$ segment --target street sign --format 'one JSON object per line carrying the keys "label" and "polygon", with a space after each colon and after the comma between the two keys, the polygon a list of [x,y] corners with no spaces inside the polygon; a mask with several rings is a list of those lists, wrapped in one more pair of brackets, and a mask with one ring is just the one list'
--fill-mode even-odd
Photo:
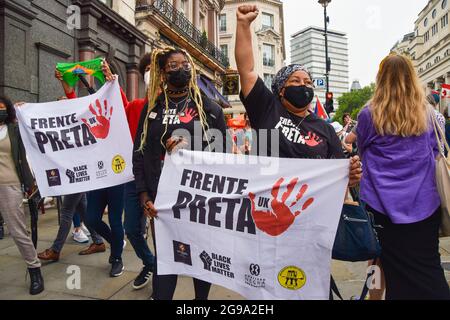
{"label": "street sign", "polygon": [[326,79],[324,78],[315,78],[317,79],[313,79],[313,82],[316,89],[325,89],[326,87]]}

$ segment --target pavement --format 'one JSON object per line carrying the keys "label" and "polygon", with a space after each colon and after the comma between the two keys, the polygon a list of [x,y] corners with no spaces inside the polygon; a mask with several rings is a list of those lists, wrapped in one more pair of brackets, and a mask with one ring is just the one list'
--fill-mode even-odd
{"label": "pavement", "polygon": [[[142,300],[147,300],[151,294],[151,283],[145,288],[137,291],[132,288],[132,283],[142,268],[142,264],[135,254],[130,243],[125,247],[123,257],[125,268],[124,274],[117,278],[109,278],[110,267],[108,263],[109,251],[88,256],[79,256],[78,252],[87,246],[86,244],[78,244],[69,236],[58,263],[44,263],[42,269],[46,289],[41,295],[33,296],[28,295],[29,278],[26,282],[26,268],[18,250],[9,234],[6,226],[6,237],[0,241],[0,300]],[[367,263],[349,263],[332,261],[332,273],[344,299],[360,294],[365,278]],[[38,252],[42,251],[50,247],[58,229],[56,209],[51,209],[39,216],[39,233]],[[192,279],[180,276],[175,294],[175,300],[190,300],[194,299]],[[213,285],[209,298],[213,300],[245,300],[242,296],[224,288]],[[450,238],[441,239],[440,250],[445,268],[447,279],[450,285]],[[79,267],[81,278],[80,288],[73,288],[72,266]]]}

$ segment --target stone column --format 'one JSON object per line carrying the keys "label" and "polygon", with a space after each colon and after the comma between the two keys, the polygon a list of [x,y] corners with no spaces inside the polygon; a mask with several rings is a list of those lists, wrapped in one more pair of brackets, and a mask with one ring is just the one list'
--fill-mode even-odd
{"label": "stone column", "polygon": [[[93,43],[79,43],[79,61],[86,61],[91,60],[95,58],[95,47]],[[95,86],[94,85],[94,78],[90,76],[86,76],[85,78],[87,79],[91,87]],[[86,89],[84,85],[80,82],[79,83],[79,88],[82,89]]]}
{"label": "stone column", "polygon": [[216,34],[216,28],[215,30],[216,22],[216,13],[214,9],[208,9],[208,29],[207,27],[208,33],[208,39],[210,42],[215,44]]}
{"label": "stone column", "polygon": [[127,64],[127,67],[127,96],[130,102],[131,101],[138,98],[139,96],[139,82],[140,74],[138,69],[138,65],[133,63],[134,64]]}
{"label": "stone column", "polygon": [[193,0],[193,23],[196,28],[199,29],[200,19],[200,0]]}

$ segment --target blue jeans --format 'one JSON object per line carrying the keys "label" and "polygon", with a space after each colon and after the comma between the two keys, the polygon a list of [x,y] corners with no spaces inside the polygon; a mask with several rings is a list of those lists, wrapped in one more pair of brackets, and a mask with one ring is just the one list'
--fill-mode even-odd
{"label": "blue jeans", "polygon": [[[124,207],[124,185],[121,185],[113,187],[88,192],[88,203],[86,219],[87,224],[91,227],[109,243],[111,247],[111,258],[116,259],[121,259],[123,250],[124,236],[124,232],[122,220],[122,216]],[[103,222],[102,217],[106,206],[108,206],[108,212],[109,226]]]}
{"label": "blue jeans", "polygon": [[145,267],[150,267],[153,271],[154,263],[154,257],[144,237],[146,218],[140,205],[139,198],[136,192],[136,186],[135,181],[125,184],[125,220],[124,225],[126,234],[130,242],[133,247],[138,258],[142,260]]}
{"label": "blue jeans", "polygon": [[77,211],[75,214],[74,212],[73,218],[73,222],[74,228],[80,228],[81,226],[81,218],[79,213]]}

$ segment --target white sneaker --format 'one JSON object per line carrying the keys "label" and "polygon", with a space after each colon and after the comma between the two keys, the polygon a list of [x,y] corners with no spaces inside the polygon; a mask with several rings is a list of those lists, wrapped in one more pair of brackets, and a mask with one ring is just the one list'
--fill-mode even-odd
{"label": "white sneaker", "polygon": [[84,233],[86,236],[90,236],[91,235],[89,231],[85,225],[84,224],[83,222],[81,225],[81,229]]}
{"label": "white sneaker", "polygon": [[78,232],[73,232],[73,239],[75,242],[82,243],[88,243],[89,241],[89,239],[83,231],[81,228]]}

